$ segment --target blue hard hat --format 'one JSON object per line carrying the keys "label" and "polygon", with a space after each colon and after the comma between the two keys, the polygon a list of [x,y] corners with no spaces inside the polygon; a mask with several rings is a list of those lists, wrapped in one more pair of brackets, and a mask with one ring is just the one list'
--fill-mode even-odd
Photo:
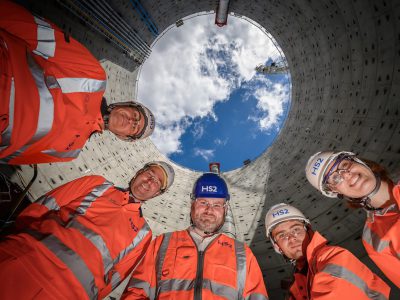
{"label": "blue hard hat", "polygon": [[223,198],[229,201],[230,197],[228,190],[227,185],[223,178],[221,178],[218,174],[212,173],[205,173],[197,179],[194,185],[192,194],[191,195],[191,199],[202,198]]}

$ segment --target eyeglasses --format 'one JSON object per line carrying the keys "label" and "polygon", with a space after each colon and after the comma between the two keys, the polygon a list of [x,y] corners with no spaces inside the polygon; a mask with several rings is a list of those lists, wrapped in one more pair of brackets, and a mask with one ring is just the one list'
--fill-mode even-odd
{"label": "eyeglasses", "polygon": [[148,170],[144,171],[144,172],[147,180],[149,180],[156,185],[161,189],[162,184],[160,180],[152,170]]}
{"label": "eyeglasses", "polygon": [[129,120],[131,123],[132,128],[133,132],[133,135],[136,135],[138,132],[138,128],[140,121],[142,117],[142,116],[139,110],[135,108],[132,108],[133,113],[133,117],[131,118],[129,118]]}
{"label": "eyeglasses", "polygon": [[196,200],[196,202],[199,206],[204,208],[207,207],[214,209],[220,209],[225,207],[226,205],[226,203],[209,203],[208,201],[204,200]]}
{"label": "eyeglasses", "polygon": [[306,231],[306,229],[304,225],[295,225],[287,232],[281,232],[277,234],[274,238],[276,242],[286,242],[288,241],[290,236],[297,238],[300,235],[304,234]]}
{"label": "eyeglasses", "polygon": [[[339,184],[344,181],[344,177],[343,174],[350,172],[350,168],[351,168],[354,162],[353,158],[348,156],[342,156],[344,157],[339,157],[335,162],[332,167],[329,171],[325,176],[323,182],[323,184],[327,186],[328,188],[331,187],[335,187]],[[336,166],[336,171],[335,169]]]}

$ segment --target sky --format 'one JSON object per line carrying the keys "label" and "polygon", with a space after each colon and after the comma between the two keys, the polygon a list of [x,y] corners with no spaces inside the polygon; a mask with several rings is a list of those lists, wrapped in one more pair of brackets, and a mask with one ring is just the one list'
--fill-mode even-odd
{"label": "sky", "polygon": [[208,162],[220,162],[222,171],[232,170],[242,166],[246,159],[254,160],[271,145],[282,127],[290,105],[290,78],[283,74],[266,75],[255,72],[255,67],[260,64],[268,64],[279,59],[276,47],[267,36],[259,28],[240,18],[229,15],[227,26],[219,27],[214,24],[215,14],[210,14],[184,20],[184,26],[174,27],[167,31],[153,46],[151,55],[142,66],[138,84],[138,99],[152,110],[156,118],[156,128],[151,138],[161,152],[180,165],[197,171],[208,171]]}

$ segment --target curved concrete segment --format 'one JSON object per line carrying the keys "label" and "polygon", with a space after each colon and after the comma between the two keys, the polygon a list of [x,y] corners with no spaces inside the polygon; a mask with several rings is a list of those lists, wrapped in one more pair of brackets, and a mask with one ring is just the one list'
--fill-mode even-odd
{"label": "curved concrete segment", "polygon": [[[269,241],[265,239],[264,217],[268,207],[280,202],[288,202],[305,212],[317,229],[335,244],[339,244],[353,252],[362,260],[370,264],[361,244],[360,235],[365,216],[363,212],[349,210],[340,200],[321,197],[308,183],[304,175],[304,166],[309,156],[319,150],[333,148],[351,150],[386,166],[395,179],[400,179],[400,3],[395,1],[375,1],[265,0],[241,1],[230,1],[229,10],[237,16],[244,15],[264,26],[275,38],[283,50],[290,66],[292,81],[292,104],[286,123],[275,143],[256,160],[240,169],[223,174],[229,185],[232,197],[228,231],[236,233],[237,238],[248,243],[257,257],[263,272],[271,299],[278,299],[282,296],[281,280],[290,275],[290,268],[281,257],[275,254]],[[71,163],[41,165],[38,179],[30,193],[35,197],[72,179],[89,174],[99,174],[125,187],[135,171],[149,160],[166,160],[149,139],[132,144],[122,142],[107,133],[91,139],[78,159]],[[112,102],[134,98],[134,84],[139,63],[109,43],[99,33],[93,32],[63,7],[50,1],[32,1],[31,9],[55,22],[87,46],[102,63],[108,74],[106,98]],[[189,196],[194,180],[200,174],[176,165],[176,180],[171,190],[145,205],[144,212],[155,234],[185,228],[189,223]],[[160,32],[184,17],[198,12],[215,10],[218,1],[180,0],[147,1],[141,1]],[[155,38],[126,0],[114,0],[109,4],[140,36],[149,46]],[[20,173],[27,181],[31,175],[31,167],[23,167]]]}

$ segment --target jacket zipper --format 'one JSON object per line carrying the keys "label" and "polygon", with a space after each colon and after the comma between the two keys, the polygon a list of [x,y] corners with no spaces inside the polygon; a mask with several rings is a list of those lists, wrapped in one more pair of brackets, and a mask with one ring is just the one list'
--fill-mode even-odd
{"label": "jacket zipper", "polygon": [[195,282],[194,287],[194,300],[200,300],[202,299],[202,295],[203,275],[204,253],[203,251],[199,251],[198,254],[197,269]]}

